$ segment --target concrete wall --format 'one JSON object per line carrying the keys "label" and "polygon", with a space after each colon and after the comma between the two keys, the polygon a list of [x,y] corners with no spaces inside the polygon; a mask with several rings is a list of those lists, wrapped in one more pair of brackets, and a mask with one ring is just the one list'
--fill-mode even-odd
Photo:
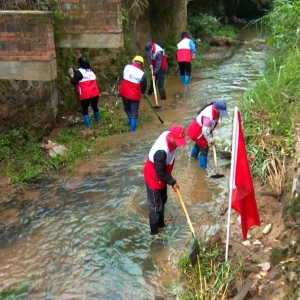
{"label": "concrete wall", "polygon": [[60,0],[57,4],[56,9],[64,14],[62,16],[55,24],[57,47],[74,48],[72,47],[85,48],[116,48],[123,47],[122,18],[122,11],[121,0]]}

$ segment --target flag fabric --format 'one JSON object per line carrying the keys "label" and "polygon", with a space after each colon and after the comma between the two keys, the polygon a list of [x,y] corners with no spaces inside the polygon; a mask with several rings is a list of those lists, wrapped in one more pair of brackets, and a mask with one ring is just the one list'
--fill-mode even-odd
{"label": "flag fabric", "polygon": [[240,214],[243,238],[245,241],[247,238],[247,233],[250,228],[254,226],[260,226],[260,219],[255,198],[253,182],[248,161],[242,125],[241,115],[237,108],[235,110],[233,135],[232,152],[232,164],[231,189],[232,199],[231,206]]}

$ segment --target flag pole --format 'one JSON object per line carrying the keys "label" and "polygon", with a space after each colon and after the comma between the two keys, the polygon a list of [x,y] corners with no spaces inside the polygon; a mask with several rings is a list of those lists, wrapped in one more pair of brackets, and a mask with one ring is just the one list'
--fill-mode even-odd
{"label": "flag pole", "polygon": [[232,191],[235,186],[234,177],[235,179],[236,161],[237,157],[238,141],[238,125],[237,127],[238,122],[238,118],[237,111],[238,113],[238,109],[235,105],[233,124],[232,145],[231,167],[230,177],[229,188],[229,195],[228,214],[227,233],[226,244],[226,248],[225,261],[229,260],[228,259],[229,246],[230,230],[230,224],[232,205]]}

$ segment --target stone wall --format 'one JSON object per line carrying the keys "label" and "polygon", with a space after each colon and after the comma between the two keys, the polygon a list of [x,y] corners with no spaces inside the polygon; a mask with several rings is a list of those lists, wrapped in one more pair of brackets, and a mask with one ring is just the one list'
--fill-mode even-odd
{"label": "stone wall", "polygon": [[152,39],[158,41],[166,40],[173,36],[178,36],[178,41],[180,41],[180,36],[182,32],[187,30],[187,0],[167,0],[163,1],[159,0],[149,0],[150,7],[145,13],[138,21],[136,33],[138,38],[137,44],[143,45],[143,48],[146,42]]}
{"label": "stone wall", "polygon": [[75,47],[82,48],[116,48],[123,47],[122,18],[122,9],[121,0],[61,0],[57,2],[56,9],[64,14],[55,22],[55,24],[57,47],[62,47],[71,48]]}
{"label": "stone wall", "polygon": [[54,81],[11,80],[0,80],[0,133],[8,129],[14,128],[17,129],[21,127],[35,129],[39,131],[43,130],[47,134],[55,124],[55,119],[57,112],[57,102],[58,96],[56,87]]}

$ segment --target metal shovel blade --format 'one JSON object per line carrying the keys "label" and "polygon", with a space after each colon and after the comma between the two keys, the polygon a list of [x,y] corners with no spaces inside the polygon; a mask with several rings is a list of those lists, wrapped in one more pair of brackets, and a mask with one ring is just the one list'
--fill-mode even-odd
{"label": "metal shovel blade", "polygon": [[214,144],[213,144],[212,148],[213,150],[214,162],[216,174],[210,176],[210,178],[221,178],[225,176],[221,174],[219,174],[218,169],[217,159],[216,152],[216,148]]}
{"label": "metal shovel blade", "polygon": [[194,266],[197,261],[198,261],[198,257],[200,253],[200,250],[198,242],[195,238],[193,243],[191,251],[189,255],[192,266]]}
{"label": "metal shovel blade", "polygon": [[213,174],[215,175],[211,175],[210,178],[222,178],[226,176],[222,174]]}

